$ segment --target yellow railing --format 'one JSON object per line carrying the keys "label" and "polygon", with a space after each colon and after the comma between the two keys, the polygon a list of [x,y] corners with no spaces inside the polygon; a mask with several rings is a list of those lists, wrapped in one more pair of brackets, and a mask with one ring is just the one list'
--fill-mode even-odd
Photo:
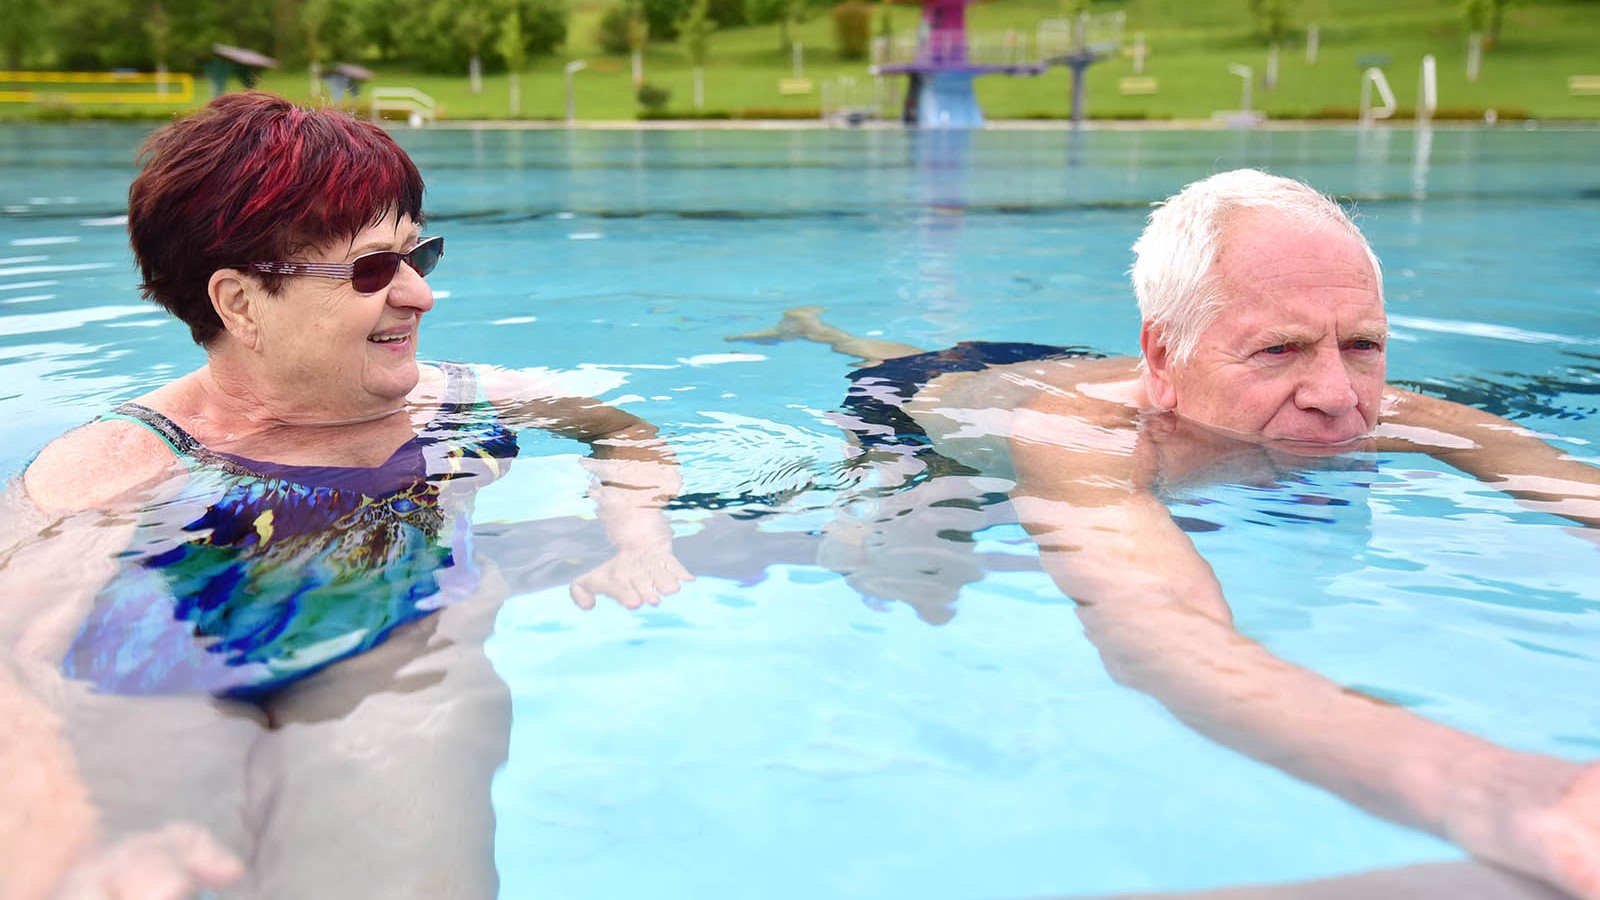
{"label": "yellow railing", "polygon": [[0,71],[0,103],[31,103],[45,100],[72,103],[134,104],[165,103],[184,104],[194,102],[194,77],[185,73]]}

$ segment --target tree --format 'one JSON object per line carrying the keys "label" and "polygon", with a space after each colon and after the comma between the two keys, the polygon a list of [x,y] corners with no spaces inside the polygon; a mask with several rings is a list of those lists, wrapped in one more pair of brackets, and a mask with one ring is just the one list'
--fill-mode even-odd
{"label": "tree", "polygon": [[162,0],[153,0],[144,29],[149,41],[156,71],[165,72],[170,51],[172,22],[163,5]]}
{"label": "tree", "polygon": [[605,52],[613,54],[629,54],[632,59],[634,85],[636,89],[642,82],[642,52],[649,36],[649,25],[643,14],[639,0],[619,0],[606,10],[598,23],[594,36],[595,40]]}
{"label": "tree", "polygon": [[76,3],[56,5],[51,30],[54,46],[54,65],[60,68],[90,70],[118,67],[148,69],[154,67],[155,60],[143,27],[143,11],[133,4],[118,3],[113,0],[80,0]]}
{"label": "tree", "polygon": [[324,47],[323,36],[326,31],[331,11],[330,6],[332,0],[306,0],[299,9],[300,24],[305,36],[305,46],[307,59],[315,68],[324,60]]}
{"label": "tree", "polygon": [[489,39],[494,23],[494,11],[491,6],[492,0],[455,0],[452,20],[454,38],[467,54],[470,92],[476,95],[482,91],[482,48]]}
{"label": "tree", "polygon": [[693,0],[640,0],[640,7],[652,38],[658,40],[672,40],[678,37],[680,23],[686,16]]}
{"label": "tree", "polygon": [[1506,0],[1466,0],[1463,5],[1463,13],[1469,33],[1485,34],[1485,45],[1492,48],[1499,38],[1502,29]]}
{"label": "tree", "polygon": [[778,21],[782,14],[782,0],[743,0],[744,16],[747,22],[752,25],[765,25]]}
{"label": "tree", "polygon": [[819,6],[819,0],[745,0],[745,14],[750,23],[756,25],[777,23],[778,27],[778,42],[780,51],[788,51],[792,44],[792,30],[794,26],[808,20]]}
{"label": "tree", "polygon": [[49,33],[50,21],[49,10],[44,0],[9,0],[5,16],[7,20],[4,31],[0,33],[0,56],[6,68],[13,70],[21,70],[33,54],[49,47]]}
{"label": "tree", "polygon": [[1250,0],[1249,5],[1253,26],[1256,32],[1267,39],[1269,43],[1281,43],[1286,34],[1292,0]]}
{"label": "tree", "polygon": [[629,25],[631,18],[631,13],[626,2],[619,2],[608,8],[602,15],[596,27],[594,41],[608,54],[624,54],[630,52],[629,35]]}
{"label": "tree", "polygon": [[165,5],[172,18],[172,36],[174,60],[193,65],[210,56],[212,45],[219,43],[245,47],[264,52],[274,47],[274,30],[270,5],[248,0],[165,0]]}
{"label": "tree", "polygon": [[746,16],[744,0],[710,0],[709,9],[709,16],[719,27],[724,29],[742,26],[749,24]]}
{"label": "tree", "polygon": [[401,29],[403,24],[416,18],[416,14],[402,3],[378,2],[371,0],[360,0],[355,6],[352,18],[354,27],[364,46],[376,51],[379,59],[389,60],[401,55],[401,49],[409,43],[401,39],[405,33]]}
{"label": "tree", "polygon": [[703,67],[708,54],[710,35],[718,29],[718,25],[710,16],[710,0],[693,0],[683,19],[677,24],[681,44],[692,65],[697,68]]}
{"label": "tree", "polygon": [[703,70],[708,53],[710,36],[718,27],[710,12],[710,0],[693,0],[684,18],[679,24],[680,41],[693,69],[694,85],[694,103],[696,110],[703,107]]}
{"label": "tree", "polygon": [[520,29],[524,49],[528,54],[541,55],[553,53],[566,42],[569,14],[566,0],[520,0],[517,5],[520,19]]}
{"label": "tree", "polygon": [[644,15],[642,0],[625,0],[624,6],[627,12],[626,23],[626,36],[632,64],[632,80],[636,90],[644,85],[643,61],[642,55],[649,36],[649,25]]}
{"label": "tree", "polygon": [[497,41],[497,49],[507,65],[509,73],[509,102],[511,117],[520,116],[520,75],[524,62],[525,47],[521,27],[519,10],[511,10],[505,15]]}

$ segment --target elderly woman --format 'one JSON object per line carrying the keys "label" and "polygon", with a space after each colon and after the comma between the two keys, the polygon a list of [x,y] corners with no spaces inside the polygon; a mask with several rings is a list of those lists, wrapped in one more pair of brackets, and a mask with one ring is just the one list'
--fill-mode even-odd
{"label": "elderly woman", "polygon": [[[603,592],[630,606],[655,602],[690,577],[673,556],[662,508],[679,486],[672,459],[646,422],[522,373],[417,361],[421,321],[435,301],[426,279],[443,258],[445,238],[423,233],[423,182],[413,162],[383,130],[333,111],[303,109],[263,92],[227,95],[149,139],[130,196],[128,226],[145,293],[185,324],[205,353],[205,364],[47,445],[6,494],[0,700],[39,740],[10,742],[14,753],[67,786],[55,795],[99,807],[102,853],[85,837],[94,813],[55,815],[66,850],[24,861],[40,870],[11,887],[70,884],[91,892],[161,878],[170,886],[230,880],[248,859],[244,886],[268,896],[491,896],[495,890],[488,780],[504,757],[510,701],[481,650],[497,605],[493,571],[473,562],[469,514],[473,492],[497,477],[516,454],[518,428],[534,426],[589,443],[599,515],[618,555],[571,583],[573,598],[586,608]],[[175,819],[199,820],[205,829],[162,827]],[[51,752],[70,741],[73,759]]]}

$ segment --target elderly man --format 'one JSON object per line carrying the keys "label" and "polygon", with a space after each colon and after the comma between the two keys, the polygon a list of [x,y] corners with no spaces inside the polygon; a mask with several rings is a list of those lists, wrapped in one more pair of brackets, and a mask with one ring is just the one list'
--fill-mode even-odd
{"label": "elderly man", "polygon": [[928,456],[1013,480],[1011,499],[1056,585],[1077,602],[1084,625],[1115,678],[1154,696],[1198,731],[1391,819],[1444,836],[1480,857],[1532,875],[1583,896],[1600,896],[1600,767],[1507,749],[1359,694],[1277,657],[1236,631],[1218,579],[1159,497],[1159,486],[1260,467],[1296,468],[1355,450],[1427,452],[1534,507],[1600,528],[1600,471],[1565,456],[1511,422],[1471,408],[1386,386],[1386,316],[1379,263],[1340,205],[1300,183],[1249,169],[1222,173],[1189,186],[1156,209],[1137,244],[1133,280],[1141,311],[1140,359],[1101,358],[1061,348],[1022,344],[966,344],[938,352],[854,337],[823,322],[814,307],[791,311],[777,327],[741,339],[813,339],[873,364],[855,373],[846,407],[870,459]]}

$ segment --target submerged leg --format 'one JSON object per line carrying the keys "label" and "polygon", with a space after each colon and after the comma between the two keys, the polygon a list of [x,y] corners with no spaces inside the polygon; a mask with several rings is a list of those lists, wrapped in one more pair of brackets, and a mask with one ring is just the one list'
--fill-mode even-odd
{"label": "submerged leg", "polygon": [[775,326],[759,331],[727,336],[726,340],[771,343],[801,339],[827,345],[837,353],[856,357],[869,364],[923,352],[921,348],[890,341],[854,335],[820,320],[821,307],[805,306],[788,309]]}
{"label": "submerged leg", "polygon": [[512,698],[483,649],[506,589],[493,568],[486,565],[479,593],[399,630],[383,643],[284,690],[267,702],[276,728],[256,745],[249,772],[253,819],[258,835],[251,873],[251,899],[333,897],[348,900],[407,898],[493,900],[501,891],[495,865],[495,816],[490,792],[495,772],[508,758]]}

